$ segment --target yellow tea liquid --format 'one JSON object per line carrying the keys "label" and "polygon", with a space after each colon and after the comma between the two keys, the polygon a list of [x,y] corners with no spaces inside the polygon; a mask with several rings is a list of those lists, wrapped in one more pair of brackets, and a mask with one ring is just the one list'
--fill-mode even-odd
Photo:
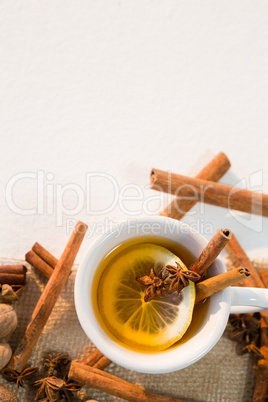
{"label": "yellow tea liquid", "polygon": [[[101,295],[102,284],[107,273],[114,261],[118,259],[119,255],[126,254],[131,247],[137,245],[142,245],[146,243],[154,244],[165,248],[180,258],[187,267],[189,269],[192,264],[196,261],[197,256],[193,256],[190,252],[180,245],[175,242],[165,239],[157,238],[153,237],[141,237],[121,243],[121,244],[112,250],[104,257],[97,270],[92,288],[93,290],[92,295],[95,312],[98,319],[103,329],[109,336],[111,338],[118,343],[133,350],[140,350],[135,345],[123,342],[116,335],[116,331],[112,328],[114,322],[114,329],[116,326],[116,322],[113,317],[109,317],[109,326],[108,324],[100,313],[100,307],[102,302]],[[197,331],[206,308],[206,303],[194,307],[193,319],[187,331],[179,342],[184,342]],[[141,272],[141,275],[148,275],[148,272]],[[114,265],[112,269],[116,269]]]}

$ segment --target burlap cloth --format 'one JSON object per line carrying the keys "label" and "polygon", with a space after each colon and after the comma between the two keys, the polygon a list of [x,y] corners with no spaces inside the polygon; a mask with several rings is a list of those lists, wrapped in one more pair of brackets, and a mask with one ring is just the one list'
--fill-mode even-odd
{"label": "burlap cloth", "polygon": [[[113,364],[108,367],[107,371],[128,381],[140,385],[146,389],[154,392],[183,399],[187,401],[209,401],[213,402],[220,401],[246,402],[252,400],[254,386],[256,361],[254,357],[248,354],[241,356],[237,356],[235,351],[236,343],[228,339],[227,328],[224,334],[216,346],[204,357],[199,361],[185,369],[168,374],[145,374],[134,372]],[[79,360],[92,350],[92,345],[81,328],[77,318],[74,303],[74,283],[76,272],[75,266],[66,284],[40,337],[29,362],[31,366],[39,366],[45,352],[53,350],[68,353],[71,359]],[[19,300],[14,305],[18,315],[19,325],[9,341],[13,351],[19,342],[28,323],[32,312],[46,283],[44,277],[29,266],[27,277],[27,284],[21,293]],[[85,386],[78,395],[83,402],[92,399],[99,401],[120,401],[122,400]],[[22,402],[34,401],[35,395],[30,387],[17,389],[14,384],[9,383],[0,376],[0,385],[6,385],[14,391]],[[6,260],[0,260],[4,263],[10,262]]]}

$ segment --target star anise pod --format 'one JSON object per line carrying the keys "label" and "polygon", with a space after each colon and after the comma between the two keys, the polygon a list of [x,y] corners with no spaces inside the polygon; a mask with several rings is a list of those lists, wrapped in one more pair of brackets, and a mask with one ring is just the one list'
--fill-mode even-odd
{"label": "star anise pod", "polygon": [[252,341],[252,342],[244,347],[244,351],[250,353],[254,354],[260,358],[264,358],[264,357],[261,351],[256,345],[255,341]]}
{"label": "star anise pod", "polygon": [[200,279],[200,275],[193,271],[189,270],[184,270],[181,266],[177,261],[175,261],[176,265],[177,266],[168,265],[165,267],[166,269],[169,273],[170,290],[175,290],[179,293],[183,288],[188,286],[189,284],[189,280],[196,282]]}
{"label": "star anise pod", "polygon": [[65,385],[65,381],[54,376],[50,376],[52,377],[47,377],[39,380],[34,383],[34,386],[39,386],[35,399],[36,400],[47,398],[50,402],[55,402],[59,400],[61,398],[60,393],[61,388]]}
{"label": "star anise pod", "polygon": [[230,336],[231,339],[241,343],[245,343],[248,345],[253,341],[257,340],[259,334],[260,322],[257,318],[254,317],[249,314],[240,314],[236,315],[231,315],[229,319],[230,324],[233,326],[234,330]]}
{"label": "star anise pod", "polygon": [[16,386],[19,387],[19,386],[24,387],[24,382],[27,378],[27,381],[31,375],[35,373],[38,369],[38,367],[30,367],[26,368],[20,373],[21,372],[15,370],[8,367],[1,369],[1,373],[6,380],[10,382],[16,382]]}
{"label": "star anise pod", "polygon": [[55,370],[59,370],[63,367],[61,366],[65,366],[70,362],[68,354],[64,354],[55,352],[51,352],[45,360],[44,365],[44,366],[48,367],[48,377],[54,376],[53,375]]}
{"label": "star anise pod", "polygon": [[73,392],[76,392],[80,390],[81,389],[81,385],[80,385],[74,381],[66,377],[65,382],[63,386],[60,390],[60,396],[63,397],[68,400],[73,396]]}
{"label": "star anise pod", "polygon": [[39,386],[36,396],[35,400],[39,400],[45,398],[49,400],[49,402],[55,402],[64,398],[68,400],[73,396],[73,392],[80,390],[81,386],[71,380],[67,379],[63,380],[53,376],[49,377],[46,377],[35,382],[34,386]]}
{"label": "star anise pod", "polygon": [[165,282],[164,284],[165,276],[162,270],[160,272],[158,276],[156,274],[153,267],[152,269],[151,267],[150,275],[136,277],[136,280],[141,284],[145,286],[146,286],[144,301],[147,302],[151,301],[156,295],[161,296],[163,291],[165,287]]}

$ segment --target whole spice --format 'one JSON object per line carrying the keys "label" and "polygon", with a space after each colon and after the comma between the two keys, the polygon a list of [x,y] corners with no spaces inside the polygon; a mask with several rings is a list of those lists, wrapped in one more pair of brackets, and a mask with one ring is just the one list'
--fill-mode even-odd
{"label": "whole spice", "polygon": [[58,259],[54,257],[54,256],[38,243],[37,242],[33,245],[32,250],[34,252],[53,269],[55,268],[58,262]]}
{"label": "whole spice", "polygon": [[236,237],[233,235],[231,240],[230,241],[226,246],[226,250],[232,263],[235,267],[244,266],[246,266],[249,270],[251,274],[251,277],[245,281],[244,282],[245,285],[250,287],[251,286],[255,287],[256,286],[261,288],[265,287],[258,273],[253,266],[247,255],[239,243]]}
{"label": "whole spice", "polygon": [[168,265],[162,269],[157,276],[153,268],[151,268],[150,275],[136,277],[136,280],[142,285],[146,286],[144,301],[147,302],[151,301],[155,296],[161,296],[165,290],[174,291],[180,293],[183,288],[189,285],[189,280],[196,282],[200,279],[200,275],[196,273],[189,270],[184,270],[176,260],[176,266]]}
{"label": "whole spice", "polygon": [[34,385],[39,387],[38,391],[36,395],[36,400],[47,398],[48,400],[52,402],[56,401],[60,399],[60,391],[63,387],[65,383],[64,380],[60,379],[56,377],[53,376],[51,377],[44,378],[35,382]]}
{"label": "whole spice", "polygon": [[230,336],[231,339],[240,343],[245,345],[244,346],[251,344],[252,341],[255,341],[258,336],[260,325],[260,321],[252,315],[248,314],[242,314],[238,315],[231,315],[229,319],[230,324],[232,325],[234,329]]}
{"label": "whole spice", "polygon": [[202,252],[198,259],[191,268],[191,270],[196,272],[200,275],[204,274],[204,273],[210,266],[220,253],[227,244],[232,238],[232,232],[228,229],[220,229],[213,237],[209,242]]}
{"label": "whole spice", "polygon": [[97,361],[103,357],[103,355],[96,347],[96,349],[84,358],[84,359],[80,362],[86,365],[93,366]]}
{"label": "whole spice", "polygon": [[62,290],[71,270],[77,253],[87,230],[87,225],[81,222],[78,222],[64,251],[37,304],[32,315],[32,320],[28,325],[26,331],[13,356],[9,364],[9,367],[19,372],[20,372],[24,369],[31,354],[45,325],[61,291]]}
{"label": "whole spice", "polygon": [[191,197],[192,200],[205,202],[206,203],[217,206],[241,211],[258,215],[268,216],[268,195],[250,191],[210,181],[188,177],[172,173],[163,171],[154,168],[151,172],[151,189],[173,194],[182,197]]}
{"label": "whole spice", "polygon": [[17,315],[15,311],[11,305],[7,304],[0,304],[0,339],[2,339],[6,337],[12,333],[14,331],[17,326]]}
{"label": "whole spice", "polygon": [[93,366],[93,367],[98,369],[103,370],[107,367],[113,362],[105,356],[102,356]]}
{"label": "whole spice", "polygon": [[33,251],[31,249],[25,256],[25,260],[34,267],[36,268],[43,274],[48,278],[50,278],[53,272],[53,269]]}
{"label": "whole spice", "polygon": [[235,284],[241,281],[250,275],[250,272],[244,267],[239,267],[241,268],[236,268],[225,273],[221,274],[215,276],[198,283],[196,286],[196,298],[195,303],[198,303],[204,300],[208,297],[222,290],[227,287]]}
{"label": "whole spice", "polygon": [[168,397],[162,396],[148,392],[135,385],[128,382],[108,373],[86,365],[73,361],[71,364],[69,374],[69,378],[76,381],[82,385],[88,385],[101,391],[106,392],[117,397],[133,402],[146,402],[150,401],[159,402],[182,402],[181,400]]}
{"label": "whole spice", "polygon": [[[7,343],[0,343],[0,369],[1,369],[7,365],[10,360],[12,355],[12,351],[10,345]],[[1,402],[1,398],[0,400]]]}
{"label": "whole spice", "polygon": [[177,266],[168,265],[164,268],[168,271],[169,275],[167,284],[168,283],[170,283],[170,290],[176,290],[179,294],[181,290],[189,285],[189,280],[196,282],[201,278],[199,274],[191,270],[184,270],[177,261],[175,261],[176,265]]}
{"label": "whole spice", "polygon": [[16,292],[14,291],[10,285],[4,284],[5,285],[0,285],[1,292],[0,295],[0,303],[11,303],[18,300],[18,296]]}
{"label": "whole spice", "polygon": [[111,364],[111,360],[110,360],[105,356],[97,349],[95,349],[95,350],[85,357],[81,362],[83,364],[97,368],[101,370],[103,370]]}
{"label": "whole spice", "polygon": [[160,271],[159,276],[157,276],[153,268],[151,268],[150,275],[136,277],[136,280],[141,284],[145,286],[146,286],[144,301],[147,302],[151,301],[156,295],[160,296],[165,288],[165,284],[164,281],[165,277],[163,277],[163,270]]}
{"label": "whole spice", "polygon": [[[208,163],[194,178],[214,181],[216,182],[227,172],[231,165],[226,155],[222,151]],[[160,215],[169,217],[180,220],[197,202],[196,200],[188,199],[181,197],[175,197],[172,201],[160,214]]]}
{"label": "whole spice", "polygon": [[70,362],[69,357],[69,355],[67,354],[52,352],[51,352],[45,360],[44,366],[48,367],[48,377],[52,376],[56,370],[58,370],[57,371],[61,369],[61,366],[65,366]]}
{"label": "whole spice", "polygon": [[3,402],[19,402],[19,400],[15,394],[8,388],[4,386],[0,385],[0,401]]}
{"label": "whole spice", "polygon": [[27,269],[24,265],[18,264],[16,265],[1,265],[0,268],[0,284],[17,285],[21,285],[21,286],[25,285],[26,281],[26,275]]}
{"label": "whole spice", "polygon": [[30,367],[26,368],[21,372],[19,372],[15,370],[8,367],[6,367],[1,370],[1,373],[6,380],[12,382],[16,382],[17,387],[23,387],[24,385],[24,381],[27,380],[32,377],[32,375],[38,371],[38,367]]}

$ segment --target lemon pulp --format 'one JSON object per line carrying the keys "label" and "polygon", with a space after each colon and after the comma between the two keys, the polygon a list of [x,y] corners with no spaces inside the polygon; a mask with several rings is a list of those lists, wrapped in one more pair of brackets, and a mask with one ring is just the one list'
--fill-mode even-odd
{"label": "lemon pulp", "polygon": [[180,294],[176,292],[166,293],[162,296],[157,296],[149,302],[144,302],[144,287],[135,280],[137,276],[149,275],[152,267],[156,274],[166,265],[174,265],[177,260],[184,270],[188,269],[181,260],[166,248],[151,243],[141,243],[129,247],[117,254],[107,265],[99,282],[97,295],[99,312],[107,328],[116,338],[134,348],[151,351],[164,350],[180,339],[185,333],[191,322],[195,299],[195,285],[191,282]]}

